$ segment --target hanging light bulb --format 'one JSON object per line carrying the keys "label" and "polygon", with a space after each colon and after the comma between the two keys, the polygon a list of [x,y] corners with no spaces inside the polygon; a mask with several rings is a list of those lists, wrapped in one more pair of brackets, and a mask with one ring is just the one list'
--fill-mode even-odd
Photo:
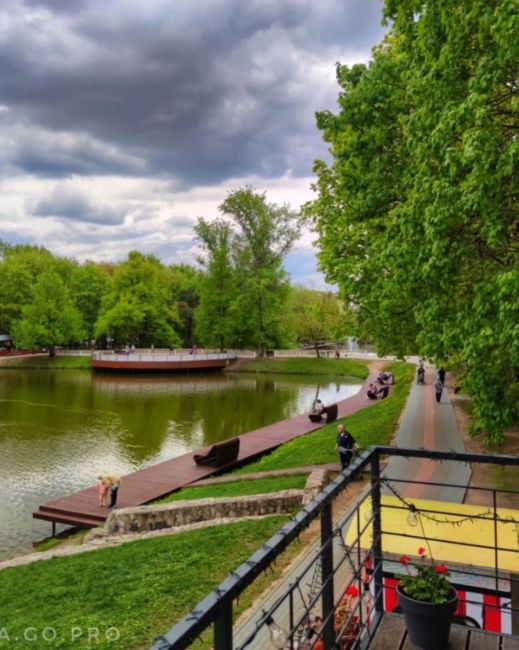
{"label": "hanging light bulb", "polygon": [[407,518],[407,522],[409,526],[414,527],[418,525],[419,521],[417,512],[416,508],[414,504],[410,504],[409,506],[409,510]]}
{"label": "hanging light bulb", "polygon": [[270,615],[265,621],[269,629],[270,637],[273,646],[279,650],[284,650],[289,643],[289,636],[287,632],[277,624]]}

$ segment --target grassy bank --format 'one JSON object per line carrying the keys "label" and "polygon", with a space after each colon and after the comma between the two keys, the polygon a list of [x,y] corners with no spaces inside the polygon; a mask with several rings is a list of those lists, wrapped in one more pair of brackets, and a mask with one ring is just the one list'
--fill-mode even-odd
{"label": "grassy bank", "polygon": [[270,477],[252,480],[246,479],[228,483],[208,485],[197,487],[188,487],[170,495],[156,502],[158,504],[163,504],[175,501],[184,500],[189,500],[205,498],[246,496],[276,492],[291,489],[303,489],[307,480],[307,475],[297,475],[293,476]]}
{"label": "grassy bank", "polygon": [[[346,418],[344,422],[362,448],[374,444],[389,444],[396,430],[397,424],[405,404],[414,375],[414,365],[397,362],[387,367],[395,375],[396,383],[390,396],[383,400]],[[334,462],[339,461],[335,447],[337,432],[337,423],[333,423],[314,432],[290,441],[260,460],[237,471],[237,474],[243,473],[281,469]]]}
{"label": "grassy bank", "polygon": [[5,358],[0,365],[0,368],[27,369],[91,369],[91,360],[89,356],[59,356],[51,357],[47,355],[43,356],[17,357]]}
{"label": "grassy bank", "polygon": [[368,376],[369,372],[367,365],[361,361],[346,359],[304,358],[265,358],[263,359],[242,359],[238,365],[229,367],[228,371],[259,373],[299,374],[340,376],[348,376],[360,379],[364,379]]}
{"label": "grassy bank", "polygon": [[[89,647],[131,650],[150,647],[154,638],[165,631],[186,612],[283,525],[287,518],[277,516],[255,521],[239,522],[178,535],[141,541],[71,557],[58,558],[0,572],[0,610],[2,614],[2,629],[7,630],[9,640],[0,635],[0,648],[23,649]],[[41,638],[43,629],[56,629],[57,638],[50,643]],[[39,635],[38,640],[30,643],[24,639],[24,630],[29,628]],[[99,642],[88,641],[88,628],[98,628]],[[240,609],[250,605],[250,599],[240,599]]]}

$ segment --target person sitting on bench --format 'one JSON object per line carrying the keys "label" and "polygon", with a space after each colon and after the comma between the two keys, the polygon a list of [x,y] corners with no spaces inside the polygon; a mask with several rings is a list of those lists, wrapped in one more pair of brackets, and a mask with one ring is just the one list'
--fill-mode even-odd
{"label": "person sitting on bench", "polygon": [[389,392],[389,386],[385,385],[378,387],[375,384],[371,383],[368,388],[367,393],[367,397],[372,400],[379,399],[383,399],[387,397]]}
{"label": "person sitting on bench", "polygon": [[318,415],[322,415],[326,412],[326,408],[322,401],[319,399],[315,399],[312,408],[312,414]]}
{"label": "person sitting on bench", "polygon": [[378,399],[377,398],[378,392],[378,388],[374,383],[370,383],[370,384],[367,391],[367,397],[372,400]]}

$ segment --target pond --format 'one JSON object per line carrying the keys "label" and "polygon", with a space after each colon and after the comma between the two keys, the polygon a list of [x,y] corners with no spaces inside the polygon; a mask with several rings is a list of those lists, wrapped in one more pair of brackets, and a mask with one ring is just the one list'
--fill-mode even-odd
{"label": "pond", "polygon": [[1,369],[0,375],[0,560],[31,549],[32,542],[50,534],[51,523],[33,520],[32,512],[42,503],[93,485],[98,474],[105,472],[124,474],[177,456],[198,448],[307,411],[311,405],[319,386],[319,397],[326,403],[332,403],[356,393],[361,385],[348,383],[348,378],[333,379],[307,376],[249,375],[243,373],[179,376],[132,376],[92,374],[88,371],[18,370]]}

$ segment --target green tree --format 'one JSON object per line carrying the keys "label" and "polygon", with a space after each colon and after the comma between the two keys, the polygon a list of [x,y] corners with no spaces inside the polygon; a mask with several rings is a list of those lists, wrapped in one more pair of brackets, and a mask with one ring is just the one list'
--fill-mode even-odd
{"label": "green tree", "polygon": [[290,303],[290,315],[298,342],[302,344],[310,344],[314,346],[317,356],[319,356],[319,345],[331,341],[336,342],[344,333],[343,329],[344,319],[339,299],[334,293],[314,290],[303,287],[293,287]]}
{"label": "green tree", "polygon": [[64,282],[56,271],[50,270],[42,273],[35,285],[31,302],[23,307],[21,316],[14,324],[12,330],[17,347],[26,348],[45,347],[49,349],[49,355],[55,355],[55,346],[74,343],[84,338],[84,333],[81,315],[75,305]]}
{"label": "green tree", "polygon": [[238,296],[234,305],[237,322],[238,337],[243,343],[255,346],[262,355],[267,346],[281,345],[287,333],[283,331],[283,314],[286,309],[289,289],[286,273],[282,266],[283,259],[292,247],[299,234],[299,229],[295,222],[296,214],[286,205],[281,206],[267,203],[265,193],[255,193],[251,187],[241,189],[231,192],[218,209],[229,218],[234,228],[234,236],[232,244],[232,254],[238,282]]}
{"label": "green tree", "polygon": [[381,351],[401,354],[414,349],[437,359],[451,358],[461,364],[474,398],[475,431],[484,431],[488,442],[501,442],[503,428],[518,418],[519,347],[518,170],[519,86],[517,76],[519,17],[515,3],[508,0],[461,0],[454,6],[445,0],[386,0],[385,14],[392,22],[392,31],[367,67],[337,67],[341,89],[339,114],[321,113],[317,120],[334,158],[331,164],[316,163],[318,199],[305,209],[319,232],[320,261],[330,280],[338,283],[344,296],[355,304],[363,333],[377,343]]}
{"label": "green tree", "polygon": [[85,336],[89,339],[94,338],[94,327],[98,317],[103,296],[106,292],[109,279],[109,275],[106,266],[87,261],[84,265],[74,265],[71,270],[69,282],[70,292],[76,306],[82,315],[85,332]]}
{"label": "green tree", "polygon": [[179,317],[179,325],[177,329],[182,340],[182,347],[191,347],[195,342],[195,315],[200,302],[199,287],[201,273],[191,266],[184,264],[174,265],[169,267],[172,287],[172,295],[176,297]]}
{"label": "green tree", "polygon": [[141,347],[156,346],[175,347],[179,345],[181,339],[175,329],[179,322],[176,299],[171,292],[171,278],[168,270],[158,259],[151,255],[146,255],[133,251],[129,255],[127,260],[116,267],[103,300],[99,316],[94,329],[96,338],[109,336],[119,343],[128,343]]}
{"label": "green tree", "polygon": [[26,245],[12,245],[5,243],[0,244],[0,333],[10,333],[15,321],[21,317],[23,307],[31,303],[34,286],[38,278],[43,272],[55,268],[55,259],[50,252],[43,248]]}
{"label": "green tree", "polygon": [[237,279],[231,256],[233,233],[230,225],[220,219],[210,222],[200,218],[195,228],[195,233],[206,255],[199,260],[205,268],[205,272],[201,276],[199,285],[200,295],[200,304],[196,317],[196,338],[205,346],[218,347],[222,350],[227,347],[235,346],[237,333],[235,306],[237,298]]}

